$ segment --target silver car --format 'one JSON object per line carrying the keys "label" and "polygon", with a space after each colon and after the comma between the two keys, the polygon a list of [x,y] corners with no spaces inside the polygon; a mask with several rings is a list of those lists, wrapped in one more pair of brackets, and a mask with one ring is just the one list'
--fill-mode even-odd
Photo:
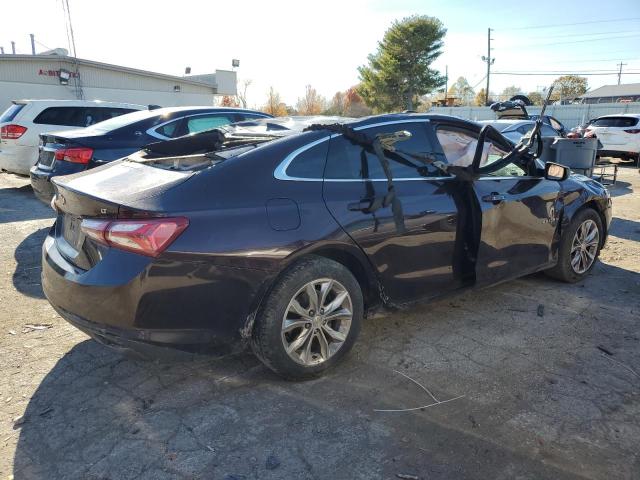
{"label": "silver car", "polygon": [[[478,123],[482,125],[490,125],[502,133],[507,138],[516,144],[526,135],[534,129],[535,121],[531,120],[509,119],[500,119],[498,120],[493,120],[479,121]],[[549,125],[543,124],[541,127],[541,137],[554,137],[561,136],[561,134]]]}

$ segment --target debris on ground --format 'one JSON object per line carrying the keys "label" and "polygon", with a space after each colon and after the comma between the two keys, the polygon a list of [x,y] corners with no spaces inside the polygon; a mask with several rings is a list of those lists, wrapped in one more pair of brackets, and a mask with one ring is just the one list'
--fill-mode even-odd
{"label": "debris on ground", "polygon": [[415,475],[410,474],[406,474],[398,473],[396,475],[397,478],[405,480],[419,480],[419,477]]}
{"label": "debris on ground", "polygon": [[543,317],[544,315],[544,305],[540,304],[539,304],[537,308],[537,314],[539,317]]}
{"label": "debris on ground", "polygon": [[277,456],[276,456],[272,454],[267,457],[266,462],[266,468],[269,470],[274,470],[280,466],[280,461]]}
{"label": "debris on ground", "polygon": [[22,333],[28,333],[32,331],[45,330],[53,327],[53,324],[25,324]]}
{"label": "debris on ground", "polygon": [[399,371],[395,370],[393,371],[403,376],[411,381],[417,385],[422,389],[432,398],[435,403],[432,403],[418,407],[405,408],[397,409],[374,409],[374,411],[379,412],[406,412],[426,409],[434,406],[450,402],[464,397],[466,395],[461,395],[456,397],[445,400],[438,400],[431,391],[426,388],[426,387],[407,375]]}
{"label": "debris on ground", "polygon": [[10,330],[7,332],[11,335],[15,335],[18,333],[14,330]]}
{"label": "debris on ground", "polygon": [[16,417],[12,420],[14,429],[24,424],[25,420],[26,420],[24,415],[23,415]]}
{"label": "debris on ground", "polygon": [[613,356],[613,353],[609,350],[603,346],[602,345],[598,345],[596,348],[607,355],[612,356]]}

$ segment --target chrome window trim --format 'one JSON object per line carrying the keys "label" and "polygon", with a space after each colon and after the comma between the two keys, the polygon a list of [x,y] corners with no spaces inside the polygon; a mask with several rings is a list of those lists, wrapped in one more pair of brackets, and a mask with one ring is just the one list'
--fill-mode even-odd
{"label": "chrome window trim", "polygon": [[[371,181],[376,182],[387,182],[387,178],[363,179],[333,179],[315,178],[293,177],[288,175],[286,171],[289,166],[296,157],[307,150],[315,146],[328,140],[342,136],[342,134],[332,134],[316,140],[300,147],[289,154],[285,158],[276,168],[273,173],[275,179],[289,181],[320,182],[367,182]],[[425,118],[413,119],[395,120],[359,126],[354,128],[355,131],[363,130],[380,126],[411,123],[429,123],[429,119]],[[409,181],[432,180],[442,180],[456,178],[452,176],[443,176],[441,177],[419,177],[393,178],[394,181]]]}
{"label": "chrome window trim", "polygon": [[[181,117],[174,118],[163,123],[150,128],[145,133],[161,140],[169,140],[173,137],[167,137],[154,131],[166,125],[175,121],[179,121],[187,118],[191,118],[201,116],[216,114],[220,115],[229,114],[242,114],[245,112],[235,111],[226,112],[222,111],[211,111],[209,112],[201,113],[185,115]],[[260,119],[265,118],[271,118],[267,116],[262,117],[258,114],[252,112],[246,114],[251,115],[255,117]]]}

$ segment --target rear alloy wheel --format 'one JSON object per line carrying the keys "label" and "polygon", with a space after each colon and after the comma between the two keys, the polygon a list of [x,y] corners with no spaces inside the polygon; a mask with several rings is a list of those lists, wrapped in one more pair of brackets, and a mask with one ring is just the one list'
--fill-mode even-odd
{"label": "rear alloy wheel", "polygon": [[591,270],[595,264],[601,248],[603,236],[603,230],[601,218],[597,212],[589,207],[577,213],[563,233],[559,246],[558,257],[558,262],[555,267],[546,271],[548,275],[566,282],[572,283],[582,280]]}
{"label": "rear alloy wheel", "polygon": [[359,284],[348,269],[341,264],[325,258],[315,256],[306,258],[286,270],[277,281],[257,315],[252,337],[252,347],[257,356],[270,368],[285,378],[300,379],[314,377],[337,363],[351,348],[359,332],[363,314],[363,298]]}
{"label": "rear alloy wheel", "polygon": [[281,336],[284,347],[288,355],[296,362],[306,366],[313,366],[326,361],[334,355],[344,344],[350,330],[353,314],[353,309],[350,295],[344,286],[337,281],[326,278],[311,281],[297,291],[289,303],[283,319]]}

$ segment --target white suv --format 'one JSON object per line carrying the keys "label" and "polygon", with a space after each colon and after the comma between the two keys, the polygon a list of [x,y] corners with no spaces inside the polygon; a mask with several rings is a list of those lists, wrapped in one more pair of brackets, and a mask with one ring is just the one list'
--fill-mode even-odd
{"label": "white suv", "polygon": [[603,145],[598,154],[602,156],[610,156],[630,158],[637,161],[640,157],[640,114],[621,114],[619,115],[610,115],[599,117],[592,121],[586,129],[585,136],[595,135]]}
{"label": "white suv", "polygon": [[23,100],[12,102],[11,106],[0,116],[0,169],[19,174],[28,175],[31,167],[37,162],[38,152],[39,134],[54,130],[83,128],[108,119],[137,110],[146,110],[147,106],[123,103],[75,100]]}

